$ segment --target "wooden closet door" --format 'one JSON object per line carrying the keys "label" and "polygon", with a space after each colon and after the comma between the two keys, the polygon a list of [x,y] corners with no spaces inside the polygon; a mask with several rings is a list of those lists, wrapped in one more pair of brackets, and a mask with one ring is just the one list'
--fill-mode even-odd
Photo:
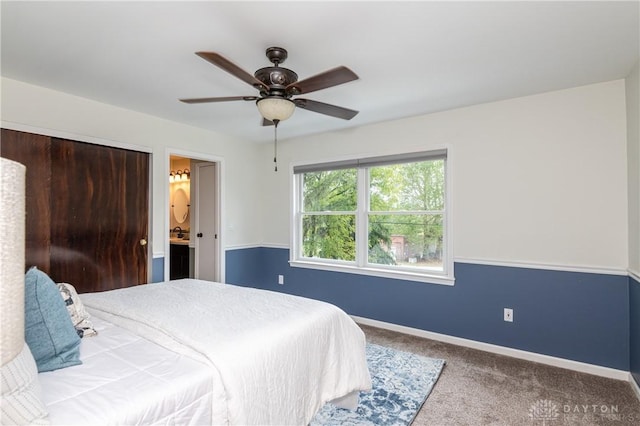
{"label": "wooden closet door", "polygon": [[149,211],[149,154],[10,130],[2,129],[0,144],[0,155],[26,165],[26,267],[37,266],[58,282],[72,283],[80,293],[108,290],[146,283],[148,274],[148,245],[139,242],[148,238]]}
{"label": "wooden closet door", "polygon": [[25,225],[26,234],[25,245],[25,259],[26,267],[36,266],[45,272],[49,272],[50,264],[49,250],[50,246],[50,226],[51,184],[50,137],[46,136],[15,131],[3,128],[0,137],[0,156],[26,165],[26,181],[25,208],[26,212]]}
{"label": "wooden closet door", "polygon": [[146,283],[148,259],[148,223],[149,155],[144,153],[53,138],[51,146],[51,168],[52,198],[51,225],[51,276],[59,276],[78,287],[84,292],[108,290]]}

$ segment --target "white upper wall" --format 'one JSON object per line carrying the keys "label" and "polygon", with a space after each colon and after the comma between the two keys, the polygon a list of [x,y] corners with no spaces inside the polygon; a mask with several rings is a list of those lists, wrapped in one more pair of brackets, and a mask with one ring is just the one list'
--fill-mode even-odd
{"label": "white upper wall", "polygon": [[[448,147],[452,177],[454,255],[457,260],[482,260],[502,262],[520,262],[563,267],[583,267],[622,271],[628,266],[628,245],[625,80],[602,83],[366,126],[354,129],[288,140],[279,144],[279,173],[272,172],[272,146],[262,147],[264,241],[266,245],[289,246],[290,164],[327,160],[357,155],[368,156]],[[286,121],[279,128],[280,137],[286,137]]]}
{"label": "white upper wall", "polygon": [[[224,213],[227,220],[222,239],[226,247],[259,244],[289,246],[290,167],[292,163],[423,150],[449,146],[453,189],[454,256],[459,260],[465,259],[613,269],[638,269],[638,238],[629,237],[638,221],[628,220],[634,201],[633,172],[637,167],[627,163],[627,149],[637,159],[637,143],[627,145],[627,132],[633,137],[633,122],[627,127],[626,116],[639,108],[625,102],[625,81],[619,80],[492,103],[285,141],[279,144],[279,173],[273,173],[272,145],[255,146],[230,137],[12,80],[2,78],[1,120],[3,124],[25,126],[41,133],[68,134],[71,138],[92,142],[96,139],[145,147],[153,153],[153,254],[162,256],[167,230],[168,148],[224,158]],[[637,66],[626,83],[627,93],[637,84]],[[285,121],[279,128],[280,137],[287,137]]]}
{"label": "white upper wall", "polygon": [[627,133],[628,180],[629,226],[629,269],[634,272],[637,276],[640,276],[640,62],[638,62],[626,79]]}
{"label": "white upper wall", "polygon": [[164,243],[168,236],[168,178],[169,169],[168,149],[223,158],[224,166],[223,184],[224,188],[223,213],[228,224],[226,232],[222,235],[225,246],[251,245],[260,241],[260,223],[255,221],[251,212],[257,209],[256,173],[252,165],[257,163],[257,153],[254,145],[230,137],[86,99],[9,79],[2,77],[0,118],[3,126],[37,133],[57,135],[84,142],[103,142],[110,145],[131,144],[151,151],[153,164],[152,199],[152,249],[154,256],[164,255]]}

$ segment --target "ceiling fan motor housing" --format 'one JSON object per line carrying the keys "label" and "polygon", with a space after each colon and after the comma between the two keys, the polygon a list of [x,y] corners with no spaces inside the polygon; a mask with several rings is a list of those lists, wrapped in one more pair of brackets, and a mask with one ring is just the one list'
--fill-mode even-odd
{"label": "ceiling fan motor housing", "polygon": [[264,83],[270,89],[268,94],[275,95],[285,96],[285,90],[288,85],[297,81],[298,81],[298,75],[290,69],[275,66],[273,67],[267,67],[257,70],[254,75],[256,79],[257,79]]}
{"label": "ceiling fan motor housing", "polygon": [[293,93],[287,94],[285,90],[288,85],[298,81],[298,75],[290,69],[278,67],[282,63],[287,59],[288,54],[286,49],[279,47],[269,47],[265,52],[268,59],[274,66],[262,68],[258,70],[254,73],[254,77],[269,87],[269,92],[260,92],[264,95],[279,96],[290,98]]}

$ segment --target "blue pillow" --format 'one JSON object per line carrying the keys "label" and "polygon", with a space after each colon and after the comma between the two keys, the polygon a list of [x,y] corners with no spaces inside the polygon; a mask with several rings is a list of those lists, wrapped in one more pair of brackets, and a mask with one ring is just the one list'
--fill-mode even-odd
{"label": "blue pillow", "polygon": [[34,267],[28,270],[25,279],[25,339],[37,364],[38,372],[50,371],[81,364],[79,357],[80,344],[81,340],[76,331],[57,287],[47,274]]}

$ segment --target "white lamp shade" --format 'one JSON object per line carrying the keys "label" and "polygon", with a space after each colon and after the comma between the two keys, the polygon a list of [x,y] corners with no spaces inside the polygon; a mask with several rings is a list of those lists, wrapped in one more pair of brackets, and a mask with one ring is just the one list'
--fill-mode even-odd
{"label": "white lamp shade", "polygon": [[272,121],[278,120],[281,121],[288,119],[293,113],[295,109],[295,104],[290,100],[284,98],[274,97],[267,97],[257,101],[257,106],[262,116],[266,119]]}

